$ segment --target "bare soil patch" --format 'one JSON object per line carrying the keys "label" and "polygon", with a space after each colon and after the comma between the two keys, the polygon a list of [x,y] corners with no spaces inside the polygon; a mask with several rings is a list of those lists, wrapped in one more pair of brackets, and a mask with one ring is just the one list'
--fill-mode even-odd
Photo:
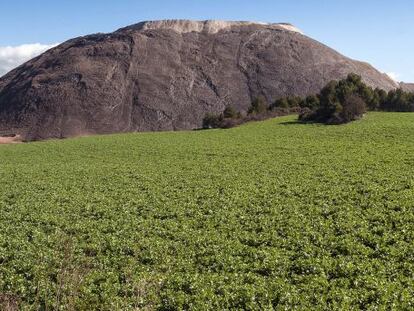
{"label": "bare soil patch", "polygon": [[22,137],[19,135],[14,135],[16,136],[4,137],[0,137],[0,144],[6,144],[21,143],[22,141]]}

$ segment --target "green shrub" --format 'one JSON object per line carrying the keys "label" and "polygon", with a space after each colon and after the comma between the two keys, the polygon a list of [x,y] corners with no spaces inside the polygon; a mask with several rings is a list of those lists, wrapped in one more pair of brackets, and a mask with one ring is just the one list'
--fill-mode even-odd
{"label": "green shrub", "polygon": [[308,96],[300,102],[300,107],[303,108],[315,109],[320,106],[320,101],[318,96],[314,95],[310,95]]}
{"label": "green shrub", "polygon": [[346,97],[342,106],[342,110],[340,116],[340,120],[344,123],[356,120],[360,118],[366,111],[366,105],[363,99],[360,97],[356,95],[350,95]]}
{"label": "green shrub", "polygon": [[386,98],[381,104],[380,109],[381,107],[381,110],[389,111],[408,112],[413,112],[414,110],[414,94],[412,93],[405,92],[401,89],[396,89],[398,90],[391,90],[388,94]]}
{"label": "green shrub", "polygon": [[251,104],[251,106],[248,111],[248,114],[258,114],[266,112],[268,109],[269,108],[266,99],[262,96],[258,96],[260,97],[255,98]]}
{"label": "green shrub", "polygon": [[238,118],[240,117],[240,113],[238,111],[237,112],[233,106],[230,106],[226,107],[223,113],[223,117],[226,118],[233,119]]}
{"label": "green shrub", "polygon": [[280,108],[288,108],[290,107],[289,102],[287,98],[279,98],[279,99],[275,101],[271,107],[271,109]]}
{"label": "green shrub", "polygon": [[239,125],[244,121],[241,118],[241,113],[236,110],[231,106],[227,106],[222,114],[207,113],[203,120],[203,129],[222,128],[230,128]]}
{"label": "green shrub", "polygon": [[203,125],[202,125],[204,129],[220,128],[224,118],[223,119],[223,115],[218,115],[211,113],[207,113],[203,120]]}
{"label": "green shrub", "polygon": [[287,96],[288,106],[288,107],[292,108],[299,107],[301,102],[302,102],[302,98],[298,96],[289,96],[288,98]]}
{"label": "green shrub", "polygon": [[298,119],[303,122],[306,122],[314,120],[314,114],[315,112],[311,109],[307,107],[303,107],[305,108],[302,108],[299,114],[299,115]]}
{"label": "green shrub", "polygon": [[358,75],[350,74],[346,79],[339,81],[331,81],[323,88],[318,96],[308,97],[301,103],[303,107],[311,110],[304,111],[298,118],[303,121],[312,121],[330,124],[337,124],[346,123],[358,119],[365,113],[366,109],[367,103],[371,103],[371,107],[376,106],[376,103],[379,99],[379,93],[376,94],[372,88],[366,86]]}

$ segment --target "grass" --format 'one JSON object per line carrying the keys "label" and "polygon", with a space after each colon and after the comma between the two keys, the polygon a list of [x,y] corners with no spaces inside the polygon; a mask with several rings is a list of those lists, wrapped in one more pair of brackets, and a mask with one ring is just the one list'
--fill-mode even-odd
{"label": "grass", "polygon": [[293,116],[249,124],[229,130],[126,134],[0,146],[0,306],[19,306],[21,310],[182,310],[220,310],[224,309],[299,310],[414,310],[414,114],[396,113],[370,113],[362,120],[347,125],[333,126],[295,124]]}

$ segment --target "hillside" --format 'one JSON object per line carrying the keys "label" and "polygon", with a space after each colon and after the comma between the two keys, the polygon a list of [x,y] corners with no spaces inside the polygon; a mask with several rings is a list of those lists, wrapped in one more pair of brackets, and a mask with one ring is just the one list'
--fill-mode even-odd
{"label": "hillside", "polygon": [[227,105],[232,105],[239,110],[246,110],[255,97],[262,95],[269,101],[288,95],[304,95],[316,93],[331,80],[343,78],[351,72],[361,75],[368,85],[388,90],[398,86],[395,82],[366,63],[355,61],[304,35],[291,24],[269,24],[249,22],[193,21],[172,20],[139,23],[108,34],[97,34],[70,40],[52,49],[12,71],[0,79],[0,134],[18,134],[27,140],[68,137],[79,135],[138,131],[178,130],[199,128],[206,112],[222,112]]}
{"label": "hillside", "polygon": [[401,81],[400,86],[404,91],[410,92],[414,92],[414,83],[406,83],[402,82]]}
{"label": "hillside", "polygon": [[414,113],[369,113],[363,120],[341,126],[298,124],[293,116],[252,123],[226,130],[125,134],[0,146],[0,310],[6,301],[19,305],[23,311],[39,305],[44,309],[81,310],[271,310],[412,310],[414,299],[414,262],[413,251],[414,229],[414,159]]}

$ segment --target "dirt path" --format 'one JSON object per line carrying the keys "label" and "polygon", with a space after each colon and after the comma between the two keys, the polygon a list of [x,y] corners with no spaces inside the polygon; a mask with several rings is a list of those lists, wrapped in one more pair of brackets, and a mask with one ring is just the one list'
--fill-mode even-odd
{"label": "dirt path", "polygon": [[21,143],[21,136],[19,135],[17,135],[13,137],[0,137],[0,145],[3,144],[10,144]]}

